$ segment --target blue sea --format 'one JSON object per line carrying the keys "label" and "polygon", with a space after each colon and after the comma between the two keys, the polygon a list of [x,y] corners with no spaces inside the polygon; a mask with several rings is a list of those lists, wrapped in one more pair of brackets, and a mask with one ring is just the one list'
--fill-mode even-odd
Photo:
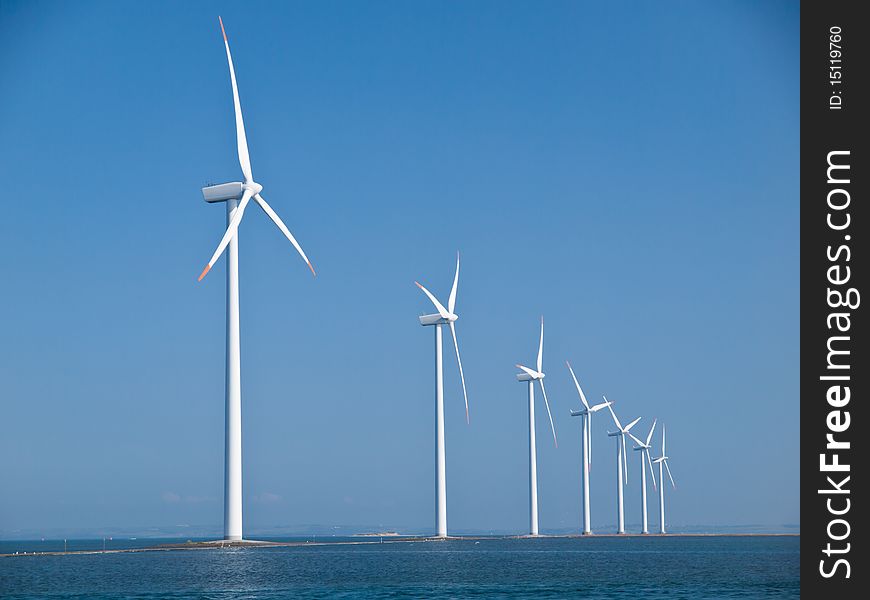
{"label": "blue sea", "polygon": [[[43,598],[230,599],[322,598],[595,598],[645,600],[650,599],[799,598],[799,537],[667,537],[608,537],[459,540],[373,543],[358,545],[323,544],[292,547],[250,548],[0,557],[0,597],[7,599]],[[0,552],[30,549],[63,550],[62,542],[1,543]],[[69,550],[96,549],[102,548],[102,540],[76,541]],[[156,540],[140,540],[123,546],[152,545]],[[123,543],[112,540],[109,547],[121,547]]]}

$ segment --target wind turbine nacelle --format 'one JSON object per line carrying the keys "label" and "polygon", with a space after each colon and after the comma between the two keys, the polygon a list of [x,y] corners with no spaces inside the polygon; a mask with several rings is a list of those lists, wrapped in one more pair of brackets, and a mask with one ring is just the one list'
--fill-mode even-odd
{"label": "wind turbine nacelle", "polygon": [[447,324],[450,322],[449,320],[444,318],[439,314],[435,314],[423,315],[419,317],[419,319],[421,326],[425,326]]}
{"label": "wind turbine nacelle", "polygon": [[240,182],[234,182],[202,187],[203,196],[206,202],[213,203],[226,201],[232,199],[236,199],[241,197],[243,193],[243,184]]}
{"label": "wind turbine nacelle", "polygon": [[524,372],[516,374],[516,377],[518,381],[523,382],[532,381],[534,378],[528,374]]}

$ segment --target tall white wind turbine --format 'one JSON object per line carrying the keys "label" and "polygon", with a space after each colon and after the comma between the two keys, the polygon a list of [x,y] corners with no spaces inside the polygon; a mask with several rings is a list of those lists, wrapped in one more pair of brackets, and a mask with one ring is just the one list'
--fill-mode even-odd
{"label": "tall white wind turbine", "polygon": [[429,290],[419,283],[415,282],[431,301],[438,313],[419,316],[421,326],[433,326],[435,331],[436,401],[436,531],[438,537],[447,537],[446,474],[446,460],[443,391],[442,336],[442,326],[449,325],[454,344],[465,403],[466,419],[469,423],[468,401],[455,327],[455,322],[458,318],[454,311],[456,302],[459,272],[459,253],[457,252],[456,270],[447,308],[442,305]]}
{"label": "tall white wind turbine", "polygon": [[[614,422],[618,430],[615,432],[608,432],[608,436],[617,438],[617,500],[618,534],[625,534],[624,521],[624,509],[623,486],[628,480],[628,467],[626,455],[626,442],[625,437],[631,428],[641,420],[640,416],[626,426],[623,427],[613,411],[612,407],[608,402],[607,407],[611,414]],[[607,401],[606,396],[603,400]]]}
{"label": "tall white wind turbine", "polygon": [[253,198],[278,227],[302,257],[314,274],[314,269],[299,244],[281,219],[260,195],[263,187],[253,179],[235,73],[227,38],[222,21],[219,17],[225,45],[233,94],[238,155],[244,181],[209,186],[202,189],[203,197],[208,203],[227,202],[227,229],[211,258],[199,276],[199,281],[203,279],[224,251],[228,248],[227,280],[226,397],[224,528],[224,539],[228,541],[242,541],[242,500],[241,419],[238,260],[238,228],[249,201]]}
{"label": "tall white wind turbine", "polygon": [[570,410],[571,416],[582,416],[582,435],[581,439],[582,467],[581,479],[582,477],[583,534],[587,535],[591,533],[590,506],[590,490],[591,442],[590,438],[592,414],[610,405],[609,401],[590,406],[570,364],[566,361],[568,367],[583,405],[582,409],[578,411]]}
{"label": "tall white wind turbine", "polygon": [[663,467],[666,471],[674,489],[676,487],[668,465],[669,458],[666,452],[666,432],[663,424],[662,431],[662,455],[652,462],[659,465],[659,492],[660,524],[660,533],[665,535],[665,507],[664,492]]}
{"label": "tall white wind turbine", "polygon": [[640,452],[641,466],[641,494],[642,516],[642,534],[648,534],[647,492],[646,471],[648,466],[654,489],[656,488],[656,480],[653,467],[652,460],[650,455],[651,441],[656,425],[655,418],[645,441],[642,441],[629,432],[629,436],[638,444],[632,450]]}
{"label": "tall white wind turbine", "polygon": [[517,363],[516,367],[524,372],[516,375],[518,381],[528,382],[529,416],[529,459],[530,513],[530,535],[535,536],[539,535],[538,522],[537,489],[536,448],[534,399],[534,386],[535,380],[539,383],[547,410],[556,447],[558,447],[555,429],[543,381],[545,375],[542,368],[544,323],[542,315],[539,347],[536,364],[536,371]]}

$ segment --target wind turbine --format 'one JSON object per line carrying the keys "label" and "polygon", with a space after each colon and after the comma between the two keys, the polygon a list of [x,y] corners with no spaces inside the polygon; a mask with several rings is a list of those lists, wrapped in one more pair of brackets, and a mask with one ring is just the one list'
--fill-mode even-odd
{"label": "wind turbine", "polygon": [[515,366],[524,372],[516,375],[518,381],[528,382],[529,414],[529,473],[530,495],[530,535],[538,536],[537,479],[536,458],[535,416],[534,405],[534,382],[538,381],[543,395],[556,447],[558,447],[555,430],[543,380],[545,376],[542,370],[544,320],[541,316],[541,329],[539,346],[536,365],[537,371],[519,364]]}
{"label": "wind turbine", "polygon": [[659,478],[660,484],[659,489],[660,511],[660,533],[665,535],[665,509],[664,494],[663,467],[665,468],[674,489],[676,487],[669,468],[668,463],[669,458],[666,453],[666,432],[663,424],[662,431],[662,455],[652,462],[659,465]]}
{"label": "wind turbine", "polygon": [[570,410],[571,416],[582,416],[582,475],[583,529],[583,534],[591,534],[589,482],[591,459],[591,444],[590,435],[592,414],[610,405],[608,401],[593,406],[589,405],[570,363],[566,361],[584,408],[578,411]]}
{"label": "wind turbine", "polygon": [[260,195],[263,187],[253,179],[234,68],[226,35],[222,21],[219,17],[225,45],[233,94],[238,156],[245,182],[235,182],[205,187],[202,191],[205,201],[210,203],[227,202],[227,229],[217,248],[199,277],[199,282],[203,279],[224,251],[228,248],[227,281],[226,396],[224,530],[224,539],[228,541],[242,541],[242,500],[241,415],[238,269],[238,228],[249,201],[253,198],[273,221],[302,257],[314,275],[314,269],[300,246],[281,219]]}
{"label": "wind turbine", "polygon": [[[618,429],[616,432],[608,432],[608,437],[617,437],[617,501],[618,523],[618,534],[625,534],[624,523],[624,511],[623,486],[628,480],[628,466],[626,456],[625,437],[631,428],[641,420],[640,416],[623,428],[614,412],[610,404],[608,402],[607,407],[611,414],[614,422]],[[605,402],[608,400],[604,397]]]}
{"label": "wind turbine", "polygon": [[459,275],[459,253],[457,252],[456,272],[446,309],[421,283],[414,282],[433,303],[438,312],[434,314],[419,316],[421,326],[434,326],[435,332],[436,376],[436,528],[438,537],[447,537],[446,476],[446,461],[443,392],[442,339],[442,327],[448,324],[452,334],[465,401],[466,421],[470,423],[469,416],[467,395],[455,327],[458,316],[454,313]]}
{"label": "wind turbine", "polygon": [[636,442],[637,446],[632,449],[635,451],[640,451],[641,461],[641,476],[642,530],[643,535],[648,533],[647,494],[646,473],[646,469],[648,465],[654,488],[656,488],[656,481],[650,453],[651,444],[650,444],[656,425],[655,418],[652,426],[646,438],[646,442],[642,441],[629,432],[629,436]]}

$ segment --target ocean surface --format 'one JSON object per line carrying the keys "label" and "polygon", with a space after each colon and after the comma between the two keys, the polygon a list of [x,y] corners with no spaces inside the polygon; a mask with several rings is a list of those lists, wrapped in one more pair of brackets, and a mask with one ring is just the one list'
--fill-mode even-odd
{"label": "ocean surface", "polygon": [[[322,598],[595,598],[644,600],[648,599],[799,598],[799,537],[607,537],[467,540],[392,542],[350,545],[331,544],[290,547],[222,549],[0,557],[0,599],[46,598],[231,599]],[[63,542],[0,542],[0,552],[63,549]],[[107,541],[108,548],[152,546],[157,540]],[[74,540],[69,550],[102,549],[102,540]]]}

